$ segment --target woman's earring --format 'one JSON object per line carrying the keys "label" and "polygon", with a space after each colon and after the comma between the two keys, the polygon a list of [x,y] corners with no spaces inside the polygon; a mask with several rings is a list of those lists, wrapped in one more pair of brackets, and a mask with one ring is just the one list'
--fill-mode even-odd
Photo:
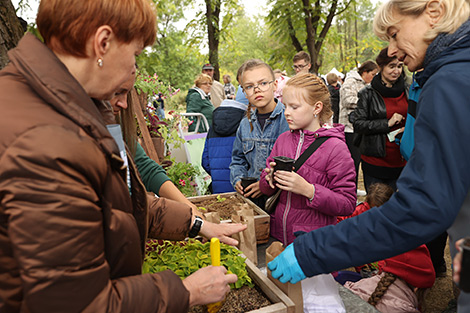
{"label": "woman's earring", "polygon": [[97,63],[99,67],[102,67],[103,66],[103,62],[102,58],[98,58]]}
{"label": "woman's earring", "polygon": [[314,114],[314,117],[317,118],[317,114]]}

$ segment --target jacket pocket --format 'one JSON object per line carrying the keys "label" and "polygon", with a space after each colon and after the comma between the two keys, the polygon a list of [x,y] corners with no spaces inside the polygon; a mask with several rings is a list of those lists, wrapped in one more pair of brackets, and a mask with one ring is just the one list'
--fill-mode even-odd
{"label": "jacket pocket", "polygon": [[385,145],[385,134],[371,134],[369,135],[362,135],[360,146],[360,151],[362,155],[381,158],[386,156]]}
{"label": "jacket pocket", "polygon": [[254,149],[255,144],[254,141],[250,140],[246,140],[244,141],[243,142],[243,153],[246,155],[253,151]]}

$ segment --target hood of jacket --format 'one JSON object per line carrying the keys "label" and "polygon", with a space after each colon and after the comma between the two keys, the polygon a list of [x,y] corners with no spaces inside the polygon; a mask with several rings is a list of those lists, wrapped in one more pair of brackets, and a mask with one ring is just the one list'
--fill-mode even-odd
{"label": "hood of jacket", "polygon": [[213,129],[218,136],[223,137],[231,136],[235,136],[237,130],[240,123],[246,112],[247,105],[234,100],[229,100],[225,99],[218,108],[214,110],[213,115]]}
{"label": "hood of jacket", "polygon": [[360,80],[358,81],[363,81],[363,80],[360,74],[356,71],[351,71],[347,73],[347,77],[346,77],[345,81],[349,79]]}
{"label": "hood of jacket", "polygon": [[207,94],[201,89],[197,87],[193,87],[188,90],[188,93],[186,98],[191,97],[189,96],[196,93],[199,94],[201,97],[201,99],[208,99],[209,97],[209,95]]}
{"label": "hood of jacket", "polygon": [[[336,138],[341,140],[345,142],[344,125],[340,124],[334,124],[334,126],[328,125],[330,124],[325,124],[325,125],[314,132],[308,130],[304,130],[302,131],[306,137],[310,136],[319,137],[327,137]],[[301,135],[300,134],[301,130],[291,130],[291,131],[296,137]]]}

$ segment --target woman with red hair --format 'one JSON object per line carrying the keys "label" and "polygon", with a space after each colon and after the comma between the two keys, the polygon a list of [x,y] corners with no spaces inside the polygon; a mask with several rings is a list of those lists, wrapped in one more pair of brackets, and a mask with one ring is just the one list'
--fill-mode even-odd
{"label": "woman with red hair", "polygon": [[177,240],[200,233],[208,237],[223,237],[231,235],[193,215],[190,206],[181,204],[162,214],[153,206],[147,207],[146,193],[132,159],[125,154],[120,130],[108,129],[105,123],[113,120],[112,111],[100,100],[110,100],[135,73],[135,59],[145,47],[153,44],[156,34],[156,16],[149,0],[41,0],[36,23],[45,44],[30,34],[25,35],[16,48],[9,52],[10,64],[0,72],[0,127],[1,131],[0,148],[0,312],[187,312],[190,305],[220,302],[229,290],[228,284],[238,280],[235,274],[227,275],[224,267],[207,267],[182,280],[173,271],[141,275],[144,248],[147,237]]}

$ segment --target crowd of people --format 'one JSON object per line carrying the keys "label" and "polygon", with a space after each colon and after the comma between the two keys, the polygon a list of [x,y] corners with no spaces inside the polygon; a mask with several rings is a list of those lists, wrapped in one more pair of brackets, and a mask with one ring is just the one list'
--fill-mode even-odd
{"label": "crowd of people", "polygon": [[[259,59],[245,60],[236,73],[237,89],[228,74],[223,76],[223,84],[214,79],[214,66],[205,63],[186,96],[187,112],[202,114],[209,124],[190,125],[190,131],[207,133],[202,165],[211,176],[213,193],[236,191],[264,210],[267,203],[274,203],[270,216],[270,236],[286,245],[285,251],[268,264],[274,278],[293,283],[318,274],[333,273],[340,282],[339,270],[353,266],[359,268],[355,279],[341,283],[383,312],[422,312],[424,293],[447,268],[443,257],[447,236],[454,261],[454,281],[460,282],[461,239],[470,236],[470,171],[467,166],[470,109],[466,85],[470,78],[470,3],[465,0],[389,0],[380,6],[374,19],[374,33],[388,43],[373,60],[366,60],[344,77],[330,72],[325,79],[312,72],[311,56],[301,50],[292,59],[293,77]],[[156,15],[148,0],[122,1],[84,0],[71,7],[65,0],[41,0],[36,22],[44,43],[29,33],[9,52],[10,64],[0,72],[1,143],[0,147],[0,312],[79,312],[185,312],[193,305],[221,302],[237,278],[222,266],[204,267],[183,280],[171,271],[141,275],[144,246],[148,238],[178,240],[199,235],[233,245],[239,244],[230,236],[246,229],[246,225],[209,223],[172,183],[161,166],[149,158],[137,140],[130,93],[135,81],[135,58],[156,39]],[[357,203],[359,171],[362,167],[367,201]],[[458,298],[459,312],[470,312],[470,295],[462,291]],[[155,99],[156,110],[164,117],[164,105],[161,95]],[[280,157],[292,163],[279,170]],[[376,271],[360,270],[378,261]],[[405,76],[404,67],[414,73],[412,81]],[[250,185],[241,184],[247,177],[255,180]]]}

